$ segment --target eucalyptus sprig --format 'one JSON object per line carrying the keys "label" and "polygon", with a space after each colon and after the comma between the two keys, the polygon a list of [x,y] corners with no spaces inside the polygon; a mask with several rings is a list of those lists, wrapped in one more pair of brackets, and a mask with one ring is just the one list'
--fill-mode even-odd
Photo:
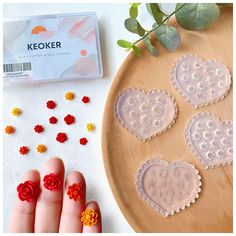
{"label": "eucalyptus sprig", "polygon": [[179,33],[175,27],[167,24],[168,20],[174,15],[175,15],[177,21],[180,26],[188,30],[203,30],[209,27],[218,17],[220,13],[219,6],[225,6],[224,4],[206,3],[178,3],[175,9],[172,13],[168,15],[162,11],[160,5],[157,3],[147,3],[146,8],[154,20],[153,28],[149,30],[145,29],[137,19],[138,14],[141,3],[132,3],[129,10],[129,15],[130,17],[125,20],[124,23],[125,28],[129,31],[140,36],[140,38],[133,42],[128,41],[123,39],[118,40],[117,43],[120,47],[125,48],[129,50],[133,50],[137,56],[141,56],[143,51],[136,45],[141,41],[143,41],[145,46],[150,53],[154,56],[158,56],[159,54],[156,48],[152,43],[151,33],[154,32],[153,36],[154,35],[161,45],[165,48],[170,51],[176,50],[179,46],[181,40]]}

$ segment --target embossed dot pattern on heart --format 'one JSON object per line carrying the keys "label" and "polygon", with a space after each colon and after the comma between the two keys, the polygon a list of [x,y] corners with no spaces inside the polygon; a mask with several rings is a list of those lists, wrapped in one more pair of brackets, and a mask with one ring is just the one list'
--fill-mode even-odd
{"label": "embossed dot pattern on heart", "polygon": [[185,132],[186,140],[189,145],[198,158],[204,166],[206,168],[219,166],[229,164],[232,162],[233,156],[233,129],[232,122],[228,121],[221,121],[213,114],[206,112],[201,112],[194,116],[188,124]]}
{"label": "embossed dot pattern on heart", "polygon": [[139,89],[128,89],[121,93],[118,98],[116,103],[115,110],[117,116],[120,121],[130,132],[134,134],[143,141],[145,141],[163,132],[167,129],[171,127],[175,120],[177,113],[177,108],[176,104],[173,99],[167,92],[159,90],[154,90],[147,92],[143,90]]}
{"label": "embossed dot pattern on heart", "polygon": [[200,180],[200,176],[198,174],[198,170],[195,169],[194,166],[188,163],[180,161],[169,163],[165,161],[157,159],[153,159],[145,162],[141,167],[138,174],[137,179],[137,190],[140,195],[147,203],[153,207],[158,211],[164,216],[172,215],[180,210],[190,206],[190,203],[194,203],[196,198],[198,198],[198,194],[201,190],[200,189],[201,184]]}
{"label": "embossed dot pattern on heart", "polygon": [[183,97],[195,107],[201,107],[218,101],[224,98],[227,94],[230,88],[231,82],[231,76],[229,71],[227,67],[223,64],[219,62],[211,60],[205,61],[198,57],[190,55],[186,55],[178,59],[172,69],[171,76],[173,84],[177,90]]}

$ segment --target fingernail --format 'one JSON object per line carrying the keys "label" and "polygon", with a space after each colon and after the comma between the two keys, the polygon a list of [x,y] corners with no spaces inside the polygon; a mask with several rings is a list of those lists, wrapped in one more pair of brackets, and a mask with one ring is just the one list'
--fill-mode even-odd
{"label": "fingernail", "polygon": [[44,184],[43,185],[45,188],[51,191],[55,191],[59,189],[60,189],[60,188],[62,184],[60,179],[56,174],[52,173],[48,174],[50,175],[45,175],[43,179]]}
{"label": "fingernail", "polygon": [[37,199],[40,192],[39,185],[31,181],[25,181],[24,183],[20,183],[17,187],[18,197],[21,201],[25,201],[30,202],[35,199]]}
{"label": "fingernail", "polygon": [[92,226],[97,224],[98,220],[98,213],[93,209],[86,209],[83,213],[82,211],[81,223],[82,221],[83,225]]}
{"label": "fingernail", "polygon": [[75,201],[79,201],[77,200],[81,199],[81,197],[83,193],[82,185],[81,184],[77,184],[75,183],[71,185],[68,188],[67,194],[69,197],[69,199],[73,199]]}

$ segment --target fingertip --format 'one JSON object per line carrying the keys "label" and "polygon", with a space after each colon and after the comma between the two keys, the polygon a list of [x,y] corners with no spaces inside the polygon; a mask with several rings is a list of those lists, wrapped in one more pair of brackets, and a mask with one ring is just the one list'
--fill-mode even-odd
{"label": "fingertip", "polygon": [[31,181],[35,182],[39,182],[40,180],[40,175],[38,171],[34,169],[30,169],[32,170],[27,171],[22,180],[23,181],[31,180]]}
{"label": "fingertip", "polygon": [[93,210],[98,214],[97,223],[91,226],[85,225],[83,227],[83,232],[86,233],[101,233],[102,231],[102,221],[100,208],[98,203],[97,202],[92,200],[87,203],[86,210]]}
{"label": "fingertip", "polygon": [[85,186],[86,184],[85,178],[84,177],[82,173],[77,171],[73,171],[71,172],[67,175],[65,185],[67,186],[73,183],[77,183],[81,184]]}
{"label": "fingertip", "polygon": [[44,169],[48,170],[53,169],[54,173],[58,172],[58,173],[62,171],[64,172],[65,169],[64,164],[62,160],[63,159],[61,159],[57,157],[52,157],[54,158],[50,158],[46,163],[45,162]]}

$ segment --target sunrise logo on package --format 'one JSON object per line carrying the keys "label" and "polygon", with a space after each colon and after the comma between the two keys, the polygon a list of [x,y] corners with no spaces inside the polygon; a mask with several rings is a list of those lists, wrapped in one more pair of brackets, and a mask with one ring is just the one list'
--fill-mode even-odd
{"label": "sunrise logo on package", "polygon": [[26,19],[9,20],[4,22],[3,29],[3,51],[4,55],[3,66],[3,77],[5,86],[11,86],[25,84],[60,81],[65,81],[94,78],[101,78],[103,74],[100,49],[97,18],[95,13],[84,13],[82,14],[74,14],[52,15],[30,17]]}

